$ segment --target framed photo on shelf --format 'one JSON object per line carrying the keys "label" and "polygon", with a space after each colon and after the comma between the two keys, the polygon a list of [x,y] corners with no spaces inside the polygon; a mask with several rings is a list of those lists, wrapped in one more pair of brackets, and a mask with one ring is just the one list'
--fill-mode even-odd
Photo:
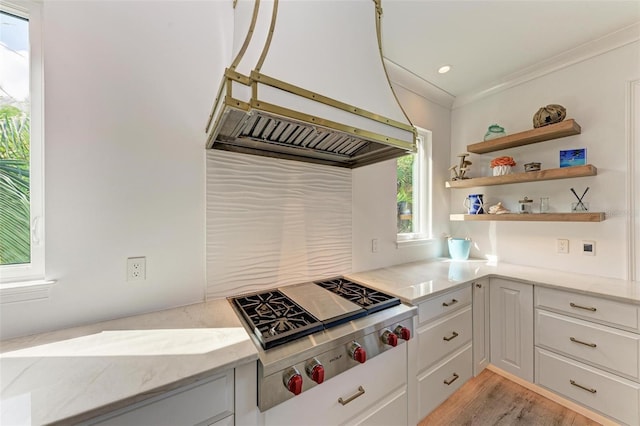
{"label": "framed photo on shelf", "polygon": [[560,150],[559,161],[560,168],[569,167],[575,166],[586,165],[586,151],[585,147],[580,149]]}

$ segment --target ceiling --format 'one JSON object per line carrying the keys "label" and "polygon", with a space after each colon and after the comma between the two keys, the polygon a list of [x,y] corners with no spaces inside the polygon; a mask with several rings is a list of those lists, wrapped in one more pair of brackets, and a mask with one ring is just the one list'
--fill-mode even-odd
{"label": "ceiling", "polygon": [[[640,0],[622,1],[609,0],[503,1],[471,1],[383,0],[382,40],[385,58],[455,97],[483,90],[515,73],[628,26],[640,22]],[[437,69],[446,63],[453,67],[447,74],[438,74]]]}

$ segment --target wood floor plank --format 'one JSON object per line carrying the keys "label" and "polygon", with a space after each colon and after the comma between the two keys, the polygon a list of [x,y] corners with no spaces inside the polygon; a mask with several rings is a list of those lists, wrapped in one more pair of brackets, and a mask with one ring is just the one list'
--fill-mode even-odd
{"label": "wood floor plank", "polygon": [[514,425],[531,426],[590,426],[600,424],[517,384],[495,373],[485,369],[482,373],[465,384],[447,400],[420,422],[418,426],[509,426]]}

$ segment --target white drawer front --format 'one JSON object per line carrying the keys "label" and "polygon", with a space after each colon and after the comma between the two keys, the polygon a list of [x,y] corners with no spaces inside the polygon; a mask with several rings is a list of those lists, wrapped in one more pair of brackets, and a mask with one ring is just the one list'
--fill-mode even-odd
{"label": "white drawer front", "polygon": [[573,400],[589,408],[600,412],[626,424],[633,425],[640,424],[639,404],[640,398],[640,385],[630,381],[542,349],[536,347],[536,383]]}
{"label": "white drawer front", "polygon": [[472,345],[468,344],[457,352],[450,358],[439,364],[418,377],[418,406],[419,418],[423,418],[432,411],[458,389],[468,380],[472,377]]}
{"label": "white drawer front", "polygon": [[127,425],[167,425],[171,424],[192,425],[200,424],[203,422],[214,423],[219,420],[226,424],[224,419],[233,414],[234,400],[234,372],[231,370],[213,379],[206,379],[202,381],[134,405],[89,422],[89,424],[126,426]]}
{"label": "white drawer front", "polygon": [[472,297],[471,285],[466,285],[466,286],[433,298],[419,304],[418,309],[418,316],[419,326],[430,320],[446,314],[465,306],[471,303]]}
{"label": "white drawer front", "polygon": [[640,379],[640,335],[593,323],[542,310],[536,310],[536,345],[543,346],[582,360],[588,363],[603,367],[614,372],[620,373],[634,380]]}
{"label": "white drawer front", "polygon": [[462,346],[472,339],[472,311],[470,305],[460,310],[455,312],[441,319],[437,320],[418,331],[418,345],[419,349],[418,356],[419,363],[418,368],[420,371],[438,361]]}
{"label": "white drawer front", "polygon": [[640,313],[640,307],[633,305],[581,294],[536,286],[536,306],[568,313],[570,315],[625,328],[636,331],[640,331],[639,323]]}

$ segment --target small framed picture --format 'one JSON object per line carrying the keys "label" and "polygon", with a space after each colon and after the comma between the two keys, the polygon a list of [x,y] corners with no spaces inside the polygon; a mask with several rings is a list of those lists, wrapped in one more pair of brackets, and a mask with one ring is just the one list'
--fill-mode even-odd
{"label": "small framed picture", "polygon": [[560,168],[584,165],[586,164],[586,149],[582,148],[583,149],[560,150]]}

